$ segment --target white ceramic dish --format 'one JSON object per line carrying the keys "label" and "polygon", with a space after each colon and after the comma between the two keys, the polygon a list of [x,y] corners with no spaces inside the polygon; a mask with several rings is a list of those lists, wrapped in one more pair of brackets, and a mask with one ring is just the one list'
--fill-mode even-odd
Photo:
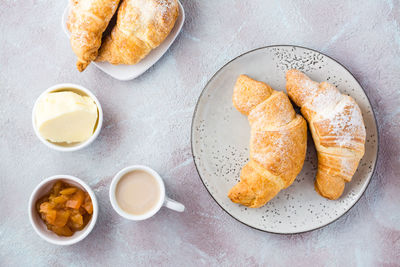
{"label": "white ceramic dish", "polygon": [[[29,207],[28,212],[30,221],[36,233],[43,239],[50,243],[58,245],[71,245],[76,243],[84,239],[92,230],[96,223],[98,215],[98,205],[96,197],[92,189],[84,182],[80,179],[73,176],[67,175],[56,175],[48,178],[42,181],[33,191],[29,200]],[[92,217],[87,225],[80,231],[75,232],[71,237],[63,237],[59,236],[47,229],[45,224],[40,217],[37,211],[35,206],[37,200],[49,192],[54,184],[57,180],[61,180],[65,182],[80,188],[87,192],[89,194],[92,201],[93,208],[93,212]]]}
{"label": "white ceramic dish", "polygon": [[[170,33],[167,37],[158,47],[153,50],[143,59],[138,63],[134,65],[113,65],[107,62],[91,62],[104,72],[116,79],[124,81],[131,80],[139,76],[143,73],[159,60],[164,54],[172,44],[180,32],[184,23],[185,17],[185,13],[182,5],[178,0],[179,8],[179,15],[173,28]],[[62,27],[64,31],[68,37],[71,36],[66,26],[67,18],[68,20],[69,7],[67,7],[64,11],[62,18]]]}
{"label": "white ceramic dish", "polygon": [[[149,218],[156,214],[161,208],[163,206],[168,208],[179,212],[183,212],[185,208],[184,205],[178,202],[167,197],[165,191],[165,185],[162,178],[157,172],[150,168],[146,166],[140,165],[133,165],[135,166],[130,166],[123,169],[116,174],[111,183],[109,193],[110,201],[115,211],[121,216],[127,219],[136,221],[140,220],[144,220]],[[116,188],[118,183],[122,177],[126,174],[136,170],[140,170],[148,173],[154,177],[157,181],[160,188],[160,198],[157,204],[153,209],[146,213],[142,215],[134,215],[126,212],[120,208],[116,199]]]}
{"label": "white ceramic dish", "polygon": [[[65,83],[63,84],[58,84],[51,87],[46,90],[39,96],[34,105],[32,112],[32,123],[34,131],[39,140],[48,147],[55,150],[63,152],[70,152],[79,150],[84,148],[90,145],[98,136],[101,130],[103,121],[103,112],[99,101],[91,91],[84,87],[76,84]],[[65,144],[67,143],[60,144],[51,142],[42,137],[39,132],[36,126],[36,118],[35,114],[37,105],[40,99],[45,95],[51,92],[62,91],[65,89],[70,89],[75,92],[82,95],[88,96],[94,101],[97,106],[98,110],[98,120],[94,131],[92,136],[87,140],[83,142],[71,144]]]}
{"label": "white ceramic dish", "polygon": [[[365,190],[373,174],[377,158],[378,142],[378,135],[376,123],[373,111],[369,101],[361,86],[347,69],[331,58],[316,51],[306,48],[291,46],[272,46],[258,49],[248,52],[234,59],[221,68],[211,79],[204,89],[198,101],[192,123],[192,150],[195,164],[199,174],[206,188],[218,204],[227,212],[241,222],[254,228],[268,232],[288,234],[309,231],[322,227],[336,220],[350,209],[358,200]],[[247,74],[253,78],[267,83],[277,90],[285,90],[285,71],[292,68],[296,68],[304,72],[316,81],[327,81],[336,85],[341,92],[351,95],[357,102],[361,108],[367,131],[366,151],[357,171],[351,182],[347,184],[342,197],[335,201],[327,200],[316,193],[314,189],[314,179],[316,174],[317,158],[313,142],[310,134],[308,134],[308,144],[306,160],[302,171],[290,187],[282,191],[272,200],[263,207],[256,209],[251,209],[231,202],[227,195],[231,187],[239,181],[239,175],[242,167],[248,160],[249,148],[250,128],[246,117],[240,114],[232,105],[232,96],[234,84],[239,74]]]}

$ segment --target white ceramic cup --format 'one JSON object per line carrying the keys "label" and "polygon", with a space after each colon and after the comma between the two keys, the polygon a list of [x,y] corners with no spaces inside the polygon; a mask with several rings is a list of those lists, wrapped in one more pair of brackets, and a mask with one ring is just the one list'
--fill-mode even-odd
{"label": "white ceramic cup", "polygon": [[[92,189],[84,182],[80,179],[76,177],[68,175],[54,175],[44,180],[36,186],[31,195],[29,201],[29,207],[28,212],[30,221],[36,233],[43,239],[50,243],[58,245],[71,245],[76,243],[82,240],[91,232],[95,225],[97,220],[98,214],[98,205],[96,197]],[[72,236],[68,237],[59,236],[47,229],[45,224],[38,213],[36,209],[36,201],[45,195],[48,194],[54,184],[57,180],[62,180],[62,181],[72,185],[80,188],[88,193],[92,201],[93,208],[93,212],[92,217],[84,229],[81,230],[74,233]]]}
{"label": "white ceramic cup", "polygon": [[[109,193],[110,201],[115,211],[121,216],[127,219],[136,221],[140,220],[144,220],[149,218],[156,214],[161,208],[163,206],[168,208],[179,212],[183,212],[185,208],[183,204],[171,199],[166,196],[164,183],[162,179],[158,173],[152,169],[146,166],[140,165],[133,165],[125,168],[118,172],[114,177],[111,183]],[[153,176],[156,180],[158,184],[160,191],[160,197],[158,203],[150,210],[146,213],[141,215],[134,215],[124,211],[120,208],[116,199],[116,190],[118,183],[125,174],[137,170],[146,172]]]}
{"label": "white ceramic cup", "polygon": [[[91,91],[84,87],[76,84],[66,83],[58,84],[51,87],[45,90],[37,99],[34,105],[32,113],[32,123],[34,131],[36,135],[43,144],[50,148],[58,151],[67,152],[76,151],[84,148],[91,144],[98,136],[101,130],[103,121],[103,112],[100,103],[96,97]],[[41,136],[36,125],[36,109],[39,102],[42,97],[49,93],[58,91],[62,91],[62,89],[73,89],[70,91],[76,91],[83,95],[89,96],[95,103],[97,107],[98,111],[98,120],[96,128],[94,132],[90,138],[85,141],[75,144],[71,146],[63,146],[56,143],[51,142],[47,140]]]}

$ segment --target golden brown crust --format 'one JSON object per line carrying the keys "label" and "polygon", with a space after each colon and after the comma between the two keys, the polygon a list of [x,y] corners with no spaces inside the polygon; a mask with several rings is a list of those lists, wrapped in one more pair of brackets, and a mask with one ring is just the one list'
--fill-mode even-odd
{"label": "golden brown crust", "polygon": [[307,131],[306,123],[301,115],[297,115],[291,122],[284,126],[272,130],[263,129],[251,128],[250,151],[251,159],[257,162],[271,174],[279,177],[283,180],[284,188],[286,188],[292,184],[295,178],[302,168],[305,157],[307,139],[306,139]]}
{"label": "golden brown crust", "polygon": [[110,35],[106,37],[100,49],[98,58],[95,61],[107,61],[113,64],[136,64],[142,59],[153,49],[160,45],[169,34],[174,26],[179,13],[179,8],[177,0],[124,0],[122,3],[118,12],[117,21]]}
{"label": "golden brown crust", "polygon": [[233,104],[238,111],[247,116],[252,109],[259,104],[269,97],[272,93],[273,89],[264,83],[254,80],[249,77],[245,75],[240,75],[237,79],[234,89],[233,98]]}
{"label": "golden brown crust", "polygon": [[[229,191],[228,196],[233,202],[244,205],[249,207],[254,208],[260,207],[264,205],[276,195],[283,187],[282,182],[276,177],[272,177],[272,175],[263,169],[264,168],[254,161],[249,161],[242,169],[240,177],[241,177],[241,181],[238,183]],[[267,177],[271,177],[271,179],[265,178]]]}
{"label": "golden brown crust", "polygon": [[71,0],[70,12],[67,23],[67,27],[71,34],[70,41],[72,49],[78,58],[77,63],[77,67],[79,71],[83,71],[90,63],[92,61],[96,59],[101,43],[101,38],[118,6],[120,0]]}
{"label": "golden brown crust", "polygon": [[366,133],[361,111],[354,99],[339,92],[336,87],[326,82],[318,83],[313,81],[304,74],[297,70],[289,70],[286,75],[287,83],[287,91],[290,97],[295,103],[301,107],[301,112],[309,123],[310,130],[312,134],[318,155],[318,170],[315,183],[316,191],[321,195],[330,199],[337,199],[342,195],[344,188],[345,182],[350,182],[364,153],[364,149]]}
{"label": "golden brown crust", "polygon": [[256,81],[244,75],[240,75],[235,86],[233,98],[233,104],[242,114],[247,114],[251,128],[250,149],[250,161],[243,167],[240,178],[242,180],[232,188],[227,196],[234,202],[254,208],[260,207],[264,205],[283,189],[291,185],[302,168],[305,159],[307,139],[307,128],[306,123],[302,116],[296,114],[286,94],[274,90],[264,83]]}
{"label": "golden brown crust", "polygon": [[[319,88],[318,83],[311,80],[303,73],[294,69],[288,70],[286,74],[287,80],[286,86],[287,92],[291,100],[295,102],[296,105],[302,107],[306,100],[312,98],[316,93]],[[294,91],[297,93],[292,93]],[[290,77],[290,79],[287,78]]]}

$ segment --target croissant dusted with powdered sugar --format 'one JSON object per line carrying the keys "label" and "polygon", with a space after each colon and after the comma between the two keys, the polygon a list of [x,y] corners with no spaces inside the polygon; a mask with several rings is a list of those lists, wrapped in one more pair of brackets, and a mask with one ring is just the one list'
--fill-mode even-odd
{"label": "croissant dusted with powdered sugar", "polygon": [[264,205],[279,193],[279,191],[291,185],[302,168],[305,159],[307,140],[307,128],[306,123],[301,115],[296,114],[286,94],[274,90],[266,84],[262,82],[256,81],[244,75],[240,75],[237,80],[234,90],[233,99],[233,103],[237,110],[247,116],[251,127],[250,152],[250,161],[242,168],[240,180],[229,192],[228,197],[234,202],[254,208],[260,207]]}
{"label": "croissant dusted with powdered sugar", "polygon": [[141,60],[153,49],[160,45],[169,34],[173,28],[177,19],[179,12],[179,8],[177,0],[123,0],[120,8],[118,12],[117,21],[110,35],[106,37],[103,44],[100,49],[98,58],[95,61],[107,61],[113,64],[136,64]]}
{"label": "croissant dusted with powdered sugar", "polygon": [[67,23],[67,27],[71,34],[70,39],[71,46],[78,59],[76,64],[79,71],[83,71],[90,63],[91,61],[95,60],[98,54],[98,51],[101,45],[102,34],[106,29],[113,15],[118,8],[119,0],[70,0],[70,12]]}
{"label": "croissant dusted with powdered sugar", "polygon": [[364,153],[364,149],[366,134],[364,123],[360,109],[354,99],[349,96],[340,93],[335,86],[326,82],[318,83],[312,80],[300,71],[292,69],[286,73],[287,84],[286,88],[289,96],[297,105],[301,107],[301,111],[309,125],[318,155],[318,170],[315,183],[315,189],[321,195],[329,199],[338,199],[342,194],[345,186],[345,182],[350,182]]}

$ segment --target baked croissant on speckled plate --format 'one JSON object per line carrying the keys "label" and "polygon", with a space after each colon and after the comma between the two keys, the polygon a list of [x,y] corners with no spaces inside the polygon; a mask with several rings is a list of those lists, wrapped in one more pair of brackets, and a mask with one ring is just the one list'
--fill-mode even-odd
{"label": "baked croissant on speckled plate", "polygon": [[292,184],[302,168],[305,158],[307,142],[307,127],[304,119],[301,115],[296,114],[288,97],[285,93],[274,90],[266,84],[252,79],[245,75],[240,75],[237,80],[234,90],[233,99],[233,103],[237,110],[247,116],[251,127],[250,150],[250,160],[242,169],[239,182],[229,191],[228,196],[233,202],[238,203],[253,208],[261,207],[274,197],[283,189],[288,187]]}
{"label": "baked croissant on speckled plate", "polygon": [[71,34],[70,39],[71,46],[78,59],[76,64],[78,70],[82,72],[89,65],[91,61],[95,60],[98,54],[98,51],[101,45],[102,35],[106,29],[112,17],[118,8],[119,0],[70,0],[70,11],[67,23],[67,27]]}
{"label": "baked croissant on speckled plate", "polygon": [[177,0],[124,0],[121,5],[118,12],[117,21],[110,35],[106,37],[100,49],[98,58],[95,61],[107,61],[113,64],[136,64],[142,59],[153,49],[160,45],[169,34],[176,22],[179,12],[179,8]]}
{"label": "baked croissant on speckled plate", "polygon": [[361,159],[364,156],[366,132],[360,108],[352,97],[340,93],[335,86],[326,82],[319,83],[314,81],[298,70],[292,69],[286,73],[287,83],[286,88],[289,96],[297,105],[301,107],[301,111],[309,125],[318,155],[318,169],[315,184],[315,189],[321,195],[329,199],[337,199],[342,195],[346,182],[350,182],[356,170]]}

